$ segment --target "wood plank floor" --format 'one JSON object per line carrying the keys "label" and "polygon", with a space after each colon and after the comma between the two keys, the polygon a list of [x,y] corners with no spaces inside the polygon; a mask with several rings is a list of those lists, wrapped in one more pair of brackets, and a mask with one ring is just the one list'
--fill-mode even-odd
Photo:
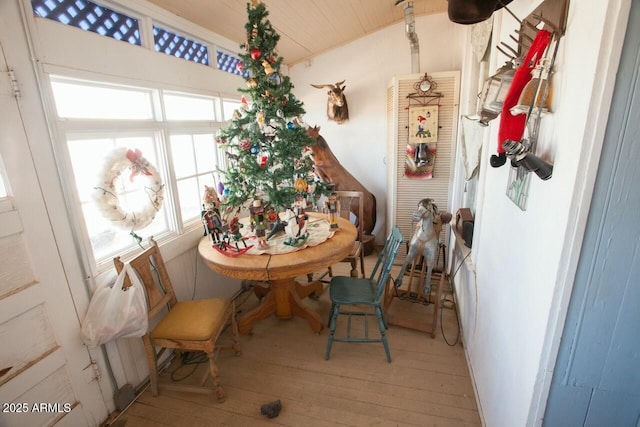
{"label": "wood plank floor", "polygon": [[[145,390],[136,401],[110,425],[115,427],[156,426],[254,426],[271,425],[296,426],[477,426],[481,423],[463,349],[459,343],[451,346],[456,341],[457,325],[454,311],[450,307],[441,310],[445,340],[439,326],[435,338],[424,333],[391,325],[387,332],[393,363],[387,363],[382,344],[334,343],[329,361],[324,358],[328,333],[326,328],[317,336],[303,319],[278,320],[275,316],[255,323],[252,335],[241,335],[242,355],[236,358],[230,350],[222,350],[216,359],[228,399],[220,405],[212,396],[189,393],[167,392],[152,398],[149,388]],[[390,309],[431,319],[432,307],[395,300]],[[326,319],[330,306],[327,288],[318,300],[306,299],[305,303]],[[280,399],[283,407],[278,417],[270,419],[260,414],[260,405]],[[240,316],[258,303],[258,299],[250,293],[238,297]],[[204,364],[181,366],[174,376],[187,375],[196,365],[198,371],[188,379],[197,378],[208,367]],[[334,274],[348,275],[348,264],[340,264],[334,268]],[[376,256],[375,252],[366,259],[367,274],[371,271]],[[376,323],[370,323],[369,333],[374,337],[377,332]],[[166,369],[171,371],[177,363]]]}

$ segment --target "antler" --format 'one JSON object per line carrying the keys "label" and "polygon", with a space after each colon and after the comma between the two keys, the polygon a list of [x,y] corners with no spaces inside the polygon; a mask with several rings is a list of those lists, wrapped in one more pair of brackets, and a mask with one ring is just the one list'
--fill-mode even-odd
{"label": "antler", "polygon": [[312,84],[310,85],[316,88],[321,89],[325,87],[332,88],[338,88],[347,80],[343,80],[343,81],[335,83],[336,84],[324,84],[320,85]]}

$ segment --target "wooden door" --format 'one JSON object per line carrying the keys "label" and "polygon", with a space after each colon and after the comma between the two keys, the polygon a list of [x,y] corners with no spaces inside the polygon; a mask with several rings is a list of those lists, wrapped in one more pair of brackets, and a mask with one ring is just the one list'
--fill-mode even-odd
{"label": "wooden door", "polygon": [[[5,46],[12,42],[12,52],[21,40],[16,34],[25,34],[14,24],[20,21],[17,12],[17,2],[3,1],[0,5],[0,158],[3,162],[9,197],[0,198],[0,406],[0,425],[4,427],[60,424],[78,426],[98,425],[109,414],[96,377],[98,371],[80,337],[80,321],[71,295],[69,282],[58,249],[58,243],[49,219],[40,179],[32,154],[34,146],[28,139],[22,105],[25,87],[13,81],[13,77],[29,75],[30,69],[18,60],[15,74],[10,73]],[[29,48],[25,45],[20,47],[27,56]]]}

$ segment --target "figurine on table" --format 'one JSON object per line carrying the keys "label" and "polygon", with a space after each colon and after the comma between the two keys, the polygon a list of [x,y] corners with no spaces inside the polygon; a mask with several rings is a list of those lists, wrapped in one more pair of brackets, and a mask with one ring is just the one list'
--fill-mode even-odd
{"label": "figurine on table", "polygon": [[223,222],[219,211],[220,201],[214,188],[205,185],[205,194],[203,198],[203,202],[201,214],[201,218],[204,228],[204,235],[209,235],[209,238],[212,245],[221,244],[221,235],[223,231]]}
{"label": "figurine on table", "polygon": [[247,245],[239,229],[243,227],[243,224],[239,222],[238,216],[233,216],[228,223],[228,229],[226,233],[228,244],[232,240],[234,241],[236,249],[239,249],[238,242],[241,242],[246,249]]}
{"label": "figurine on table", "polygon": [[258,248],[265,248],[270,247],[266,240],[267,218],[265,212],[264,207],[261,200],[254,200],[252,207],[250,209],[250,213],[251,229],[255,234],[258,240]]}
{"label": "figurine on table", "polygon": [[301,230],[305,229],[304,225],[309,216],[306,213],[307,201],[304,194],[297,193],[295,196],[293,208],[293,211],[296,216],[297,222]]}
{"label": "figurine on table", "polygon": [[338,221],[339,209],[337,196],[335,192],[332,192],[327,198],[325,203],[328,214],[328,218],[330,225],[330,229],[338,229]]}

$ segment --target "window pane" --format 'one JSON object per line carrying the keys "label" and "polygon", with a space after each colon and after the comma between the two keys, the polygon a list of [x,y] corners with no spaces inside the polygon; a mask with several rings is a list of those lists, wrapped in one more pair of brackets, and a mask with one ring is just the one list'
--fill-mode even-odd
{"label": "window pane", "polygon": [[57,21],[63,24],[75,27],[136,45],[141,45],[138,19],[128,16],[86,0],[31,0],[32,6],[35,15],[41,17]]}
{"label": "window pane", "polygon": [[204,44],[191,40],[188,38],[177,34],[172,31],[153,25],[154,45],[156,51],[180,58],[205,65],[209,65],[208,49]]}
{"label": "window pane", "polygon": [[102,86],[85,82],[57,79],[53,78],[51,82],[56,106],[59,117],[66,118],[99,119],[148,120],[153,119],[153,112],[150,91],[141,90],[122,86]]}
{"label": "window pane", "polygon": [[203,192],[198,187],[198,182],[197,178],[188,178],[188,179],[177,181],[178,192],[183,223],[199,217],[202,209],[202,196]]}
{"label": "window pane", "polygon": [[188,176],[192,176],[196,174],[196,167],[194,155],[192,139],[191,135],[173,135],[170,137],[171,141],[171,150],[175,174],[177,179],[183,178]]}
{"label": "window pane", "polygon": [[201,97],[169,93],[165,92],[163,96],[166,116],[167,120],[204,120],[215,121],[215,98],[211,97]]}
{"label": "window pane", "polygon": [[223,99],[223,120],[226,121],[230,121],[233,116],[234,111],[240,109],[241,104],[240,101],[233,100],[229,99]]}
{"label": "window pane", "polygon": [[[125,135],[121,136],[84,138],[69,135],[67,144],[77,191],[81,202],[86,226],[96,260],[108,258],[121,251],[137,244],[130,234],[131,230],[123,229],[102,214],[94,197],[96,188],[101,187],[102,174],[105,166],[113,163],[118,160],[114,152],[114,148],[123,147],[133,150],[140,150],[142,156],[158,171],[163,170],[158,162],[153,135]],[[118,205],[127,215],[142,212],[148,205],[150,198],[149,178],[142,174],[132,176],[130,168],[124,168],[114,181],[115,191],[118,198]],[[139,236],[146,237],[169,230],[165,206],[161,206],[151,223],[144,228],[136,231]]]}
{"label": "window pane", "polygon": [[248,73],[246,72],[243,73],[242,69],[238,66],[242,61],[238,56],[219,50],[216,51],[217,61],[217,68],[223,71],[238,75],[244,75]]}
{"label": "window pane", "polygon": [[216,169],[217,161],[217,145],[213,134],[202,134],[198,135],[194,135],[194,143],[196,163],[198,173],[213,171]]}

